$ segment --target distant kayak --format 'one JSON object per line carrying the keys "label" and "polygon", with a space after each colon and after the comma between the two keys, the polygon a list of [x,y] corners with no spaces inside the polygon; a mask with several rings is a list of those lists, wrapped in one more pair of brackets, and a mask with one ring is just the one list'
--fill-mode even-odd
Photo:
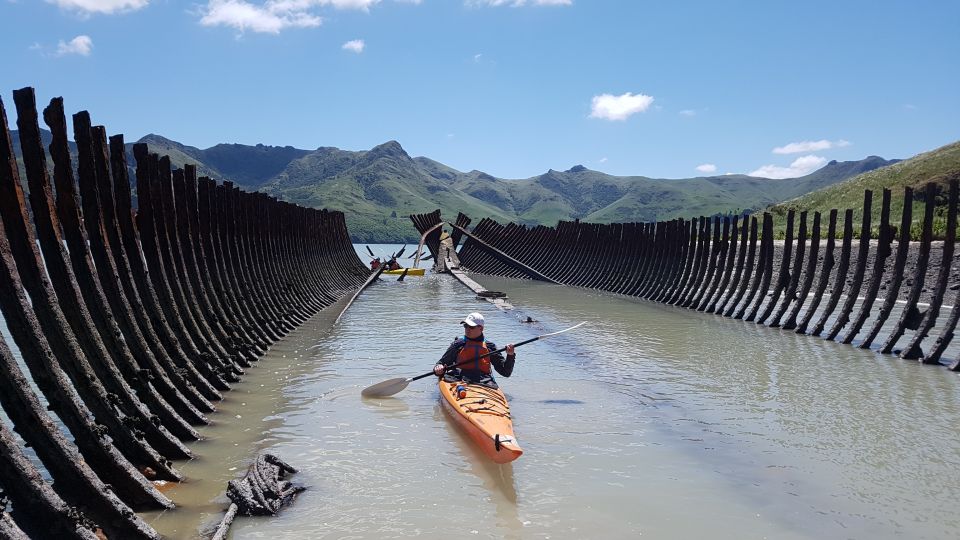
{"label": "distant kayak", "polygon": [[391,275],[401,275],[406,270],[408,276],[422,276],[426,273],[424,268],[408,268],[406,269],[386,270],[382,272],[382,274]]}
{"label": "distant kayak", "polygon": [[[464,383],[450,382],[440,379],[438,384],[442,401],[446,410],[451,413],[456,422],[469,436],[482,452],[495,462],[501,464],[510,462],[521,456],[523,452],[515,438],[508,402],[502,391],[484,386]],[[464,394],[461,398],[457,391],[458,386],[462,388]]]}

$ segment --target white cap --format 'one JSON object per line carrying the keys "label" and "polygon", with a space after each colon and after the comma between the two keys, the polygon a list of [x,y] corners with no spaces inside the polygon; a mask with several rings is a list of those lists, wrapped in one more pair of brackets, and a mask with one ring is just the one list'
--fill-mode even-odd
{"label": "white cap", "polygon": [[479,326],[484,326],[485,321],[483,315],[477,312],[474,312],[467,315],[461,323],[466,326],[472,327]]}

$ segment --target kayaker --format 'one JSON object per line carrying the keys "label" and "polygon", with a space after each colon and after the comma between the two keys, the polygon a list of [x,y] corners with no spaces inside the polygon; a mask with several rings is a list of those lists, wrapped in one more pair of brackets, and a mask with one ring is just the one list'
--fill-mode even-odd
{"label": "kayaker", "polygon": [[375,258],[376,259],[371,260],[370,265],[372,270],[376,270],[380,267],[381,263],[379,257]]}
{"label": "kayaker", "polygon": [[513,344],[507,344],[506,349],[506,358],[499,352],[457,368],[447,369],[455,364],[477,358],[489,352],[495,351],[498,346],[484,338],[484,318],[482,314],[475,312],[466,316],[460,324],[464,327],[464,336],[456,338],[434,368],[434,374],[451,382],[464,381],[475,384],[479,384],[496,389],[498,386],[492,375],[491,367],[504,377],[509,377],[513,371],[516,357]]}

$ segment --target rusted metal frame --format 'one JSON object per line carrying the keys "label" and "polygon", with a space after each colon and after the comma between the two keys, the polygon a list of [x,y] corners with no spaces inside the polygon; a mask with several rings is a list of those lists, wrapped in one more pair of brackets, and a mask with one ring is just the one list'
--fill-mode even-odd
{"label": "rusted metal frame", "polygon": [[181,253],[193,291],[199,300],[201,311],[208,317],[212,328],[224,342],[224,347],[236,357],[236,362],[243,366],[248,366],[263,352],[256,345],[252,337],[230,320],[219,301],[210,281],[210,275],[200,243],[199,224],[196,185],[196,167],[188,164],[179,174],[175,172],[173,176],[173,186],[172,201],[175,212],[177,233]]}
{"label": "rusted metal frame", "polygon": [[[456,225],[462,228],[467,228],[471,222],[471,218],[459,211],[455,223]],[[451,233],[451,238],[454,250],[457,250],[459,243],[462,238],[462,233],[458,230],[454,229]]]}
{"label": "rusted metal frame", "polygon": [[841,258],[834,278],[830,297],[827,304],[809,335],[818,336],[821,334],[826,323],[839,301],[839,299],[843,292],[849,265],[853,232],[853,209],[846,209],[844,216],[844,231],[841,250]]}
{"label": "rusted metal frame", "polygon": [[654,301],[663,302],[672,294],[682,279],[688,258],[688,254],[693,227],[693,222],[679,217],[674,222],[675,233],[674,238],[674,256],[664,280],[660,286],[649,298]]}
{"label": "rusted metal frame", "polygon": [[248,292],[241,284],[241,278],[235,268],[232,247],[232,234],[228,229],[228,217],[226,213],[225,189],[208,179],[207,184],[210,212],[211,237],[213,250],[224,288],[236,310],[255,328],[265,335],[270,343],[277,341],[283,334],[268,316],[260,310],[257,303],[253,302]]}
{"label": "rusted metal frame", "polygon": [[197,370],[185,348],[193,347],[193,343],[181,342],[167,320],[147,271],[138,232],[133,222],[130,185],[123,136],[115,136],[110,138],[114,201],[116,205],[116,218],[122,244],[114,247],[114,253],[123,252],[131,274],[119,274],[122,285],[141,330],[145,335],[146,342],[171,381],[197,409],[203,412],[211,412],[216,409],[208,400],[218,400],[222,396]]}
{"label": "rusted metal frame", "polygon": [[207,323],[203,314],[197,304],[196,296],[187,278],[175,230],[175,217],[172,203],[171,164],[168,156],[159,157],[155,154],[151,154],[150,165],[150,195],[152,199],[160,259],[166,269],[174,299],[178,304],[181,315],[186,318],[187,327],[195,341],[210,353],[209,362],[226,381],[238,382],[242,370],[235,362],[232,352],[225,349],[222,340]]}
{"label": "rusted metal frame", "polygon": [[[529,266],[543,272],[544,261],[548,259],[551,239],[547,236],[545,227],[538,226],[524,231],[523,240],[528,249],[525,258]],[[462,234],[456,228],[454,230],[462,237]]]}
{"label": "rusted metal frame", "polygon": [[[464,249],[466,252],[466,257],[461,253],[461,263],[465,263],[467,268],[472,271],[479,273],[486,273],[487,269],[495,260],[486,253],[481,247],[478,241],[473,240],[469,235],[464,242]],[[484,236],[486,231],[492,222],[490,218],[485,218],[473,229],[473,233],[479,238]]]}
{"label": "rusted metal frame", "polygon": [[[271,198],[267,200],[273,217],[270,222],[276,224],[274,242],[276,251],[287,254],[287,272],[289,277],[309,304],[312,313],[329,306],[341,296],[340,288],[344,288],[345,281],[341,279],[341,274],[350,272],[348,268],[341,260],[340,254],[331,230],[328,238],[325,229],[332,223],[325,223],[329,218],[314,210],[298,208],[296,212],[284,210],[286,206]],[[297,223],[308,224],[302,229],[297,229]],[[364,264],[364,275],[369,273]]]}
{"label": "rusted metal frame", "polygon": [[[737,319],[741,319],[751,302],[762,277],[763,272],[765,251],[767,246],[763,239],[762,222],[758,222],[755,216],[751,216],[751,244],[748,251],[748,259],[740,291],[737,297],[725,313],[725,316],[731,316]],[[759,249],[756,247],[759,239]]]}
{"label": "rusted metal frame", "polygon": [[240,207],[237,191],[234,187],[232,182],[224,182],[222,187],[228,217],[228,226],[232,226],[232,247],[237,258],[235,266],[243,278],[244,286],[250,296],[256,299],[259,306],[277,325],[286,334],[295,328],[284,312],[265,288],[259,272],[250,257],[250,249],[247,243],[247,223],[246,216]]}
{"label": "rusted metal frame", "polygon": [[[369,269],[358,256],[353,246],[347,226],[344,213],[339,211],[326,211],[319,212],[312,210],[316,219],[324,225],[318,235],[310,239],[304,238],[301,242],[304,246],[308,247],[312,257],[305,262],[307,266],[317,283],[325,284],[323,270],[324,253],[331,253],[326,257],[334,257],[340,271],[336,274],[333,284],[337,299],[354,292],[365,283],[370,273]],[[326,250],[321,249],[321,241],[325,242],[330,245],[330,249]]]}
{"label": "rusted metal frame", "polygon": [[[938,318],[952,269],[956,233],[957,217],[958,180],[953,179],[949,185],[947,226],[946,234],[941,254],[940,266],[938,276],[929,305],[919,326],[911,340],[901,353],[900,357],[906,359],[920,359],[921,363],[928,364],[938,364],[942,350],[934,354],[924,355],[920,347],[921,342],[930,332]],[[931,352],[936,352],[942,341],[939,337]],[[946,330],[952,333],[952,327]],[[941,338],[945,331],[941,331]],[[955,327],[956,320],[952,323]]]}
{"label": "rusted metal frame", "polygon": [[600,285],[610,279],[616,261],[615,257],[616,251],[619,246],[619,241],[622,225],[618,224],[601,224],[599,227],[600,237],[596,252],[600,260],[593,262],[594,271],[586,273],[581,281],[581,286],[589,288],[603,290]]}
{"label": "rusted metal frame", "polygon": [[581,235],[584,233],[583,228],[579,221],[576,221],[571,224],[570,231],[571,239],[568,245],[568,253],[561,259],[566,263],[559,269],[557,280],[559,283],[569,284],[570,275],[575,272],[582,252]]}
{"label": "rusted metal frame", "polygon": [[[13,424],[13,428],[34,451],[55,483],[52,491],[21,452],[17,443],[1,422],[0,430],[5,448],[0,449],[0,466],[3,480],[16,511],[24,511],[27,523],[44,520],[48,531],[55,533],[62,527],[69,538],[70,522],[78,518],[83,519],[83,514],[96,521],[109,536],[120,538],[156,539],[160,536],[132,511],[96,474],[85,459],[58,429],[56,423],[31,390],[31,386],[4,341],[0,337],[0,403]],[[11,304],[20,304],[16,309],[31,328],[19,326],[11,330],[16,342],[18,333],[28,344],[20,350],[26,363],[43,362],[37,356],[45,356],[56,365],[21,288],[9,292],[9,285],[19,281],[0,222],[0,305],[6,314]],[[60,374],[35,380],[38,386],[56,386],[59,381],[68,384],[64,375]],[[109,447],[110,437],[97,431],[90,421],[91,436],[101,439],[101,443]],[[50,402],[50,410],[60,409],[65,406],[58,399]],[[68,504],[80,512],[68,516]],[[8,324],[15,324],[16,318],[7,318]],[[66,394],[64,385],[56,390]],[[79,538],[90,538],[78,533]]]}
{"label": "rusted metal frame", "polygon": [[618,224],[599,224],[598,231],[599,237],[595,252],[599,260],[591,261],[580,281],[580,287],[603,290],[599,285],[610,278],[614,264],[614,255],[617,243],[613,238],[619,238]]}
{"label": "rusted metal frame", "polygon": [[[110,406],[106,393],[85,359],[56,304],[56,297],[46,277],[27,218],[19,174],[13,152],[5,108],[0,99],[0,118],[4,127],[0,144],[0,292],[0,307],[8,327],[36,384],[72,435],[85,460],[101,477],[110,479],[117,491],[130,504],[139,507],[169,508],[173,504],[157,491],[112,444],[103,427],[96,424],[90,410],[78,397],[78,393],[93,394],[102,400],[101,405]],[[4,408],[25,440],[34,447],[52,474],[59,465],[44,458],[39,447],[52,443],[38,438],[46,428],[53,429],[48,418],[33,415],[31,419],[37,426],[23,424],[35,402],[28,386],[21,381],[22,388],[6,388],[3,393]],[[28,174],[46,174],[45,159],[30,155],[33,144],[24,149],[24,164]],[[82,371],[86,384],[79,388],[74,387],[64,370]],[[104,426],[116,428],[118,420],[110,411],[102,420]],[[18,368],[1,378],[6,385],[19,372]],[[54,474],[55,478],[69,484],[76,479]],[[24,276],[19,267],[32,274]],[[43,430],[32,430],[42,424]],[[129,434],[125,429],[119,436]],[[29,301],[25,291],[31,292]]]}
{"label": "rusted metal frame", "polygon": [[660,284],[664,275],[665,269],[669,266],[673,248],[673,231],[672,222],[657,222],[654,243],[656,247],[653,264],[650,275],[642,288],[638,291],[637,296],[645,298],[649,298]]}
{"label": "rusted metal frame", "polygon": [[[303,209],[316,225],[311,236],[299,236],[300,249],[306,254],[303,264],[308,278],[331,299],[338,300],[347,294],[351,294],[365,283],[370,274],[370,269],[359,258],[352,244],[347,227],[344,213],[339,211]],[[327,273],[325,266],[330,261],[335,271],[332,275]]]}
{"label": "rusted metal frame", "polygon": [[[4,422],[0,421],[0,491],[11,501],[16,517],[15,530],[0,528],[0,538],[26,539],[28,534],[34,538],[43,537],[96,540],[93,529],[97,526],[83,515],[71,510],[67,503],[49,486],[37,469],[26,456]],[[0,336],[0,365],[12,366],[17,363],[4,340]],[[9,518],[0,506],[0,513]],[[7,371],[0,367],[0,373]],[[18,530],[19,536],[14,535]]]}
{"label": "rusted metal frame", "polygon": [[[953,267],[948,261],[952,261],[955,249],[958,203],[958,180],[951,180],[949,189],[947,227],[941,260],[941,274],[938,278],[938,293],[942,299],[943,291],[940,291],[940,285],[943,281],[942,273]],[[954,332],[960,317],[960,298],[955,298],[954,304],[948,317],[943,326],[939,335],[930,351],[924,357],[923,362],[928,363],[939,363],[943,353],[954,337]],[[952,371],[960,370],[960,360],[955,360],[948,365]]]}
{"label": "rusted metal frame", "polygon": [[619,238],[615,241],[617,245],[613,255],[613,264],[608,280],[600,284],[601,289],[607,291],[617,293],[629,277],[630,260],[636,244],[636,223],[623,223],[620,229],[620,233]]}
{"label": "rusted metal frame", "polygon": [[[529,266],[528,262],[524,256],[526,251],[523,246],[520,239],[524,234],[527,228],[510,222],[504,229],[504,233],[500,240],[503,246],[502,250],[518,261]],[[575,277],[571,280],[571,284],[578,283],[583,276],[582,272],[575,275]],[[515,270],[513,274],[518,275],[521,273]]]}
{"label": "rusted metal frame", "polygon": [[702,228],[703,222],[693,218],[689,220],[689,239],[686,251],[686,258],[682,274],[669,295],[664,297],[662,302],[673,305],[679,300],[689,280],[697,261],[697,250],[699,246],[702,233]]}
{"label": "rusted metal frame", "polygon": [[[116,267],[105,246],[105,232],[97,197],[97,175],[109,173],[105,154],[98,163],[88,115],[82,113],[74,116],[75,137],[79,156],[79,176],[86,214],[85,219],[76,206],[77,200],[68,150],[65,143],[65,132],[57,135],[62,138],[58,154],[54,159],[58,181],[59,206],[70,252],[65,250],[59,222],[45,174],[30,180],[32,205],[46,264],[61,306],[83,350],[101,381],[131,416],[130,422],[145,435],[149,444],[168,459],[187,459],[193,455],[176,437],[195,440],[200,437],[157,391],[150,381],[151,376],[140,367],[123,334],[123,326],[129,326],[129,312],[125,312]],[[35,115],[33,128],[39,145],[39,129]],[[101,154],[106,151],[103,142],[99,147]],[[161,470],[167,464],[160,462]]]}
{"label": "rusted metal frame", "polygon": [[637,283],[634,289],[630,291],[630,296],[639,296],[652,284],[659,266],[662,262],[662,251],[665,246],[663,237],[666,231],[665,226],[658,222],[651,222],[646,225],[646,251],[641,265]]}
{"label": "rusted metal frame", "polygon": [[174,332],[179,344],[185,345],[190,365],[199,372],[211,387],[218,391],[230,390],[230,386],[220,373],[222,365],[204,342],[195,338],[196,328],[191,328],[190,311],[184,312],[174,297],[173,284],[176,278],[175,274],[168,274],[164,264],[159,241],[161,233],[155,219],[154,200],[152,195],[151,176],[159,176],[157,155],[149,154],[145,144],[137,142],[134,146],[134,152],[137,163],[136,174],[138,201],[137,227],[144,257],[151,270],[146,273],[153,285],[153,291],[158,295],[158,304],[163,312],[166,320]]}
{"label": "rusted metal frame", "polygon": [[819,271],[819,280],[810,305],[799,322],[796,328],[796,333],[805,334],[808,326],[810,322],[813,318],[823,298],[830,279],[831,272],[835,264],[835,259],[834,255],[837,215],[837,209],[831,209],[829,216],[829,221],[826,246],[822,264]]}
{"label": "rusted metal frame", "polygon": [[243,214],[243,220],[246,225],[246,240],[250,258],[260,277],[267,292],[278,306],[284,306],[283,313],[294,327],[301,326],[309,317],[304,307],[286,282],[285,283],[267,260],[267,256],[263,252],[263,243],[264,229],[251,195],[237,188],[237,200],[240,210]]}
{"label": "rusted metal frame", "polygon": [[803,268],[804,258],[806,251],[807,227],[807,211],[802,211],[800,215],[800,223],[794,260],[789,278],[789,282],[783,294],[783,298],[779,307],[773,315],[773,318],[769,325],[771,327],[779,327],[783,316],[791,303],[797,301],[796,293]]}
{"label": "rusted metal frame", "polygon": [[508,256],[501,251],[482,240],[475,234],[460,228],[462,233],[472,239],[479,249],[483,249],[486,255],[489,253],[490,258],[505,266],[511,266],[523,271],[526,274],[533,278],[555,283],[559,283],[559,281],[552,279],[532,268]]}
{"label": "rusted metal frame", "polygon": [[639,279],[639,268],[643,262],[643,255],[646,247],[645,224],[636,222],[626,224],[622,236],[622,242],[624,246],[619,255],[619,265],[616,272],[617,277],[608,290],[613,293],[627,295],[635,286]]}
{"label": "rusted metal frame", "polygon": [[711,256],[709,271],[704,281],[704,285],[689,307],[703,312],[709,303],[717,288],[725,268],[724,264],[727,254],[731,237],[730,232],[731,221],[728,217],[716,218],[721,219],[723,224],[722,233],[718,235],[718,231],[720,231],[719,222],[715,227],[715,232],[714,241],[718,244]]}
{"label": "rusted metal frame", "polygon": [[203,308],[200,301],[201,291],[194,290],[185,261],[184,251],[181,247],[177,230],[178,224],[173,200],[172,177],[172,167],[168,155],[159,158],[159,175],[151,177],[151,193],[154,197],[154,207],[162,210],[153,214],[157,222],[158,238],[161,249],[161,254],[175,278],[173,288],[174,296],[180,303],[181,313],[188,312],[192,317],[197,333],[214,354],[225,376],[232,374],[231,381],[239,381],[238,375],[243,373],[241,367],[245,367],[248,363],[242,359],[236,351],[231,349],[227,335],[217,321],[210,318]]}
{"label": "rusted metal frame", "polygon": [[[785,237],[777,278],[773,293],[765,304],[762,311],[756,319],[756,324],[763,324],[772,313],[780,297],[790,281],[790,265],[793,247],[793,241],[795,210],[788,210]],[[772,257],[775,250],[771,250]],[[754,320],[752,317],[747,320]]]}
{"label": "rusted metal frame", "polygon": [[[173,382],[181,380],[189,384],[177,385],[195,407],[204,412],[212,412],[216,408],[208,401],[222,399],[221,394],[196,366],[202,359],[202,354],[183,329],[178,314],[175,319],[168,319],[168,313],[175,314],[176,307],[169,303],[164,305],[154,284],[166,283],[161,267],[153,266],[153,272],[147,272],[148,251],[155,248],[152,220],[145,220],[145,226],[149,225],[150,236],[142,240],[133,219],[132,200],[123,140],[121,136],[111,137],[111,155],[114,178],[114,200],[117,207],[117,218],[126,257],[132,272],[132,280],[121,275],[128,298],[136,302],[132,306],[142,329],[149,336],[156,335],[146,341]],[[145,162],[137,164],[137,183],[148,182]],[[146,144],[133,147],[145,161]]]}
{"label": "rusted metal frame", "polygon": [[[548,259],[546,267],[542,271],[543,274],[550,277],[559,283],[562,271],[571,253],[573,236],[572,223],[560,221],[556,226],[552,253]],[[489,220],[485,220],[488,222],[485,225],[489,224]]]}
{"label": "rusted metal frame", "polygon": [[[840,341],[845,344],[850,344],[862,328],[869,315],[874,304],[884,277],[885,262],[891,253],[892,231],[889,221],[891,192],[885,188],[882,192],[881,219],[879,228],[878,245],[874,255],[873,269],[868,287],[858,313],[846,333]],[[851,290],[851,296],[855,297],[859,295],[859,290]]]}
{"label": "rusted metal frame", "polygon": [[[421,235],[432,227],[441,222],[441,211],[439,209],[427,214],[411,214],[409,217],[418,231]],[[440,231],[436,230],[428,235],[424,243],[436,261],[439,256],[439,244]]]}
{"label": "rusted metal frame", "polygon": [[263,225],[259,220],[253,205],[252,196],[235,187],[238,206],[242,215],[242,221],[245,225],[246,231],[245,240],[249,258],[265,289],[272,298],[277,306],[283,306],[283,312],[285,317],[294,327],[298,327],[308,318],[298,300],[291,296],[291,291],[280,281],[279,277],[266,260],[266,257],[262,250]]}
{"label": "rusted metal frame", "polygon": [[[917,260],[912,279],[913,283],[906,299],[906,303],[900,318],[881,349],[882,353],[890,353],[906,329],[919,330],[923,315],[918,309],[917,305],[924,287],[926,273],[929,263],[930,247],[932,239],[932,229],[936,199],[936,184],[931,182],[926,184],[924,194],[925,206],[919,250]],[[911,350],[906,348],[898,354],[902,359],[915,359],[923,356],[919,349],[919,342],[925,336],[920,336],[916,343],[910,342],[915,347]],[[912,201],[904,201],[904,205],[912,204]],[[953,265],[951,260],[947,265]]]}
{"label": "rusted metal frame", "polygon": [[[252,193],[254,211],[259,215],[259,221],[262,232],[260,242],[266,257],[268,268],[287,289],[289,295],[299,303],[304,314],[309,317],[324,307],[325,303],[301,272],[300,264],[302,256],[299,238],[312,234],[311,228],[307,225],[309,218],[307,214],[298,210],[287,215],[273,211],[275,206],[270,198],[262,194]],[[301,231],[292,230],[288,225],[293,222],[305,223],[304,227]],[[331,265],[330,270],[335,272],[335,266]]]}
{"label": "rusted metal frame", "polygon": [[[97,421],[108,428],[116,446],[126,458],[142,467],[156,467],[166,479],[179,479],[178,475],[164,463],[163,459],[143,438],[138,425],[143,419],[138,413],[139,401],[131,395],[110,392],[99,376],[112,377],[109,354],[90,322],[90,314],[84,303],[58,233],[59,225],[54,219],[44,150],[42,146],[33,95],[27,88],[15,93],[24,166],[30,183],[39,191],[33,196],[45,205],[46,211],[38,222],[42,239],[48,246],[55,244],[55,251],[50,253],[45,267],[37,246],[38,239],[30,225],[19,177],[5,176],[0,187],[0,211],[6,229],[9,245],[20,274],[20,278],[32,301],[33,309],[53,352],[72,382],[78,395]],[[131,496],[144,496],[137,488],[145,486],[134,481],[128,484]],[[120,378],[107,381],[121,393],[122,376],[116,374]],[[68,310],[70,320],[64,313],[64,308]],[[58,299],[57,292],[64,295]]]}
{"label": "rusted metal frame", "polygon": [[[511,269],[509,264],[504,260],[487,251],[486,254],[486,272],[494,275],[507,276],[511,275]],[[485,245],[493,249],[498,249],[487,241],[488,238],[492,242],[496,242],[503,229],[502,225],[492,220],[487,223],[486,232],[478,246],[482,248]],[[571,261],[568,259],[563,269],[565,271]]]}
{"label": "rusted metal frame", "polygon": [[745,251],[745,246],[748,230],[746,217],[741,226],[740,216],[733,216],[730,238],[730,244],[728,250],[728,259],[723,274],[723,278],[717,289],[712,301],[708,306],[705,311],[709,313],[717,313],[718,307],[724,297],[732,294],[731,282],[736,271],[739,277],[739,271],[742,267],[738,269],[736,263],[738,259],[742,261]]}
{"label": "rusted metal frame", "polygon": [[872,201],[872,191],[866,189],[865,194],[857,263],[852,280],[846,292],[846,297],[841,310],[832,327],[825,338],[832,340],[837,336],[844,326],[848,324],[850,314],[859,296],[864,276],[869,253]]}
{"label": "rusted metal frame", "polygon": [[[248,225],[248,238],[251,251],[251,256],[260,270],[268,289],[278,303],[286,307],[286,312],[293,325],[299,326],[308,319],[311,313],[311,308],[305,303],[291,283],[276,265],[277,260],[271,260],[271,256],[266,250],[265,241],[269,232],[269,224],[264,222],[264,217],[254,195],[239,191],[241,207],[245,213]],[[285,264],[291,256],[291,252],[281,254]]]}
{"label": "rusted metal frame", "polygon": [[[172,361],[168,358],[144,313],[136,288],[132,284],[130,265],[123,247],[117,217],[112,179],[106,163],[98,163],[97,186],[101,211],[101,224],[106,232],[108,245],[104,254],[98,254],[95,246],[90,246],[95,256],[112,255],[116,268],[116,280],[109,280],[106,275],[99,274],[111,287],[120,284],[120,290],[107,293],[107,297],[134,360],[150,383],[183,420],[192,424],[206,424],[210,422],[186,394],[193,393],[197,403],[204,404],[212,410],[212,406],[170,366]],[[55,101],[43,113],[53,133],[54,142],[51,146],[55,167],[58,213],[68,238],[68,246],[75,242],[79,247],[70,247],[72,253],[87,245],[82,234],[75,234],[82,230],[81,216],[78,211],[66,135],[66,125],[61,102]],[[97,130],[94,140],[96,157],[107,154],[104,130]],[[168,426],[174,434],[183,439],[192,439],[194,432]],[[124,151],[122,138],[119,142],[120,152]],[[116,155],[110,158],[116,166]],[[157,356],[156,350],[162,351],[163,356]]]}
{"label": "rusted metal frame", "polygon": [[[282,206],[273,199],[263,196],[261,201],[268,216],[268,221],[273,228],[270,244],[278,261],[283,253],[287,255],[283,271],[307,304],[311,315],[333,303],[339,296],[338,292],[330,291],[327,282],[336,287],[336,276],[345,270],[335,252],[335,245],[326,245],[316,224],[322,225],[322,218],[316,211],[302,210],[296,214],[289,214],[282,211]],[[329,271],[333,273],[328,276],[316,272],[320,269],[316,263],[318,257],[325,259],[330,258]],[[293,226],[298,222],[313,222],[314,226],[298,232]]]}
{"label": "rusted metal frame", "polygon": [[811,242],[807,259],[806,269],[804,273],[804,280],[788,315],[782,326],[785,330],[793,330],[797,328],[797,318],[802,307],[805,303],[813,283],[817,268],[821,230],[821,212],[815,212],[813,220]]}
{"label": "rusted metal frame", "polygon": [[657,261],[655,254],[656,250],[659,246],[655,243],[656,234],[655,223],[644,223],[640,224],[639,245],[639,254],[633,262],[632,275],[623,293],[629,296],[637,296],[648,283],[649,275],[653,266]]}
{"label": "rusted metal frame", "polygon": [[217,188],[222,191],[224,199],[224,211],[228,218],[228,225],[231,236],[231,252],[236,258],[234,262],[234,268],[251,305],[262,312],[272,323],[279,333],[286,334],[296,327],[288,318],[269,293],[252,262],[247,237],[248,233],[246,216],[239,203],[239,193],[229,181]]}
{"label": "rusted metal frame", "polygon": [[[524,225],[516,225],[513,230],[509,239],[511,243],[509,247],[510,252],[515,253],[515,258],[532,268],[536,268],[532,263],[532,254],[533,248],[529,242],[529,229]],[[586,286],[588,281],[594,281],[598,276],[594,274],[582,276],[581,286]]]}
{"label": "rusted metal frame", "polygon": [[566,273],[562,278],[562,282],[567,284],[576,286],[592,258],[595,257],[594,249],[599,242],[597,225],[589,223],[580,223],[578,229],[578,239],[577,243],[576,256],[568,267]]}
{"label": "rusted metal frame", "polygon": [[[201,437],[180,414],[160,391],[161,378],[155,378],[150,369],[151,362],[156,363],[148,347],[143,346],[134,351],[131,347],[138,347],[137,338],[139,332],[119,282],[119,269],[109,247],[103,208],[112,205],[112,190],[102,203],[100,199],[99,185],[102,181],[109,185],[110,172],[105,129],[101,127],[91,128],[86,113],[74,118],[75,133],[81,164],[79,176],[85,216],[83,220],[89,227],[75,227],[80,233],[74,240],[75,246],[71,248],[71,256],[77,276],[82,279],[80,288],[95,316],[96,326],[127,383],[136,391],[136,395],[150,411],[143,409],[141,426],[152,446],[169,459],[189,459],[193,455],[179,440],[197,440]],[[71,187],[70,194],[59,207],[70,212],[69,206],[73,204],[74,219],[79,222],[75,194]],[[193,413],[200,414],[185,401],[182,408]],[[174,399],[184,399],[179,393],[167,392]],[[87,243],[81,243],[86,231],[91,231]],[[93,156],[92,171],[88,162]],[[163,375],[162,369],[156,366],[159,373]],[[158,418],[162,425],[155,425]]]}
{"label": "rusted metal frame", "polygon": [[771,280],[775,255],[774,251],[773,222],[771,214],[765,212],[763,218],[761,260],[759,264],[761,266],[762,276],[760,281],[759,288],[754,290],[750,296],[750,300],[755,300],[752,307],[744,320],[753,322],[761,306],[765,301]]}
{"label": "rusted metal frame", "polygon": [[540,260],[536,267],[540,271],[545,275],[553,279],[557,278],[553,267],[561,262],[557,260],[557,255],[559,246],[558,230],[554,227],[541,227],[541,234],[544,239]]}
{"label": "rusted metal frame", "polygon": [[732,317],[748,288],[756,259],[757,248],[758,228],[756,216],[750,216],[749,240],[743,241],[741,250],[745,246],[747,250],[745,261],[742,256],[738,264],[738,273],[731,285],[731,293],[718,308],[716,313],[728,317]]}
{"label": "rusted metal frame", "polygon": [[[504,253],[500,246],[502,246],[502,242],[506,227],[499,223],[491,223],[491,231],[485,236],[483,240],[488,246],[501,252],[506,257],[513,258],[508,254]],[[505,277],[511,277],[513,274],[512,269],[502,260],[496,261],[505,265],[492,271],[496,274]],[[565,270],[571,266],[573,262],[569,261]]]}
{"label": "rusted metal frame", "polygon": [[[173,424],[185,426],[181,433],[193,432],[169,407],[141,373],[123,337],[97,280],[98,273],[91,260],[83,223],[76,208],[76,199],[63,115],[61,110],[61,127],[54,135],[54,142],[51,146],[59,197],[70,204],[73,212],[63,224],[70,250],[68,255],[61,232],[61,222],[55,207],[45,166],[46,160],[40,140],[40,131],[32,89],[25,93],[18,92],[15,97],[22,127],[20,133],[25,159],[38,160],[33,166],[35,173],[28,177],[34,219],[47,270],[63,311],[92,367],[105,387],[131,416],[129,421],[147,435],[150,443],[168,458],[189,457],[189,451],[167,431],[153,423],[154,417],[141,400]],[[92,157],[89,136],[78,141],[79,150],[86,161],[80,171],[87,175],[91,174],[89,161]]]}
{"label": "rusted metal frame", "polygon": [[601,283],[599,287],[603,290],[615,293],[619,291],[623,284],[629,277],[629,273],[626,269],[630,268],[631,259],[631,255],[636,244],[636,223],[623,223],[620,229],[620,233],[619,237],[616,241],[616,248],[613,254],[613,264],[609,275],[609,279]]}
{"label": "rusted metal frame", "polygon": [[653,264],[648,278],[635,295],[644,298],[648,298],[660,283],[664,270],[669,263],[669,255],[673,246],[670,243],[672,230],[670,222],[657,222],[654,237],[654,241],[655,249],[652,264]]}
{"label": "rusted metal frame", "polygon": [[697,309],[702,298],[708,289],[718,266],[718,256],[721,246],[721,229],[719,216],[714,216],[713,219],[708,218],[712,228],[712,235],[709,249],[706,253],[706,257],[697,288],[693,291],[691,295],[684,303],[684,307],[691,309]]}
{"label": "rusted metal frame", "polygon": [[[5,508],[0,509],[0,538],[7,540],[29,540],[27,533],[20,529],[7,512]],[[2,484],[0,484],[0,489],[2,489]]]}
{"label": "rusted metal frame", "polygon": [[712,221],[702,215],[699,219],[699,228],[697,250],[696,250],[694,266],[683,291],[674,304],[680,306],[689,305],[688,302],[701,284],[702,277],[706,270],[706,266],[711,243]]}
{"label": "rusted metal frame", "polygon": [[[213,199],[213,193],[215,189],[215,182],[207,177],[202,177],[197,180],[196,193],[196,209],[199,244],[212,289],[230,323],[238,327],[250,337],[254,345],[265,351],[274,340],[268,333],[237,300],[233,288],[229,286],[220,245],[217,211],[217,206]],[[188,194],[191,190],[189,174],[187,180]],[[192,205],[189,195],[188,204]]]}
{"label": "rusted metal frame", "polygon": [[699,270],[695,275],[695,280],[692,284],[685,297],[678,305],[688,308],[696,305],[695,301],[699,296],[707,285],[708,279],[708,271],[712,271],[715,267],[715,258],[719,244],[720,228],[718,217],[713,218],[707,217],[704,238],[705,243],[702,250]]}
{"label": "rusted metal frame", "polygon": [[681,305],[696,287],[698,276],[704,260],[704,254],[709,245],[709,222],[705,217],[701,216],[697,218],[697,228],[696,243],[695,247],[692,251],[691,269],[687,276],[686,280],[676,294],[671,299],[669,303],[673,305]]}
{"label": "rusted metal frame", "polygon": [[[491,245],[503,252],[509,257],[520,262],[513,254],[507,251],[510,245],[510,236],[516,227],[512,222],[505,225],[501,225],[498,229],[498,233],[492,239]],[[508,268],[504,275],[507,277],[515,277],[521,273],[512,268]],[[569,271],[577,269],[577,262],[571,262],[565,270]],[[567,284],[572,286],[575,277],[580,275],[576,272]]]}

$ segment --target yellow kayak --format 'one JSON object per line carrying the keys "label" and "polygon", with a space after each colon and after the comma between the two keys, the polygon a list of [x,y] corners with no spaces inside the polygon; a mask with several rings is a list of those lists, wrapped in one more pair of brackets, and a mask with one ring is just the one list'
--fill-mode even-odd
{"label": "yellow kayak", "polygon": [[383,271],[382,274],[389,275],[401,275],[406,271],[408,276],[422,276],[426,273],[424,268],[406,268],[408,269],[387,270]]}

